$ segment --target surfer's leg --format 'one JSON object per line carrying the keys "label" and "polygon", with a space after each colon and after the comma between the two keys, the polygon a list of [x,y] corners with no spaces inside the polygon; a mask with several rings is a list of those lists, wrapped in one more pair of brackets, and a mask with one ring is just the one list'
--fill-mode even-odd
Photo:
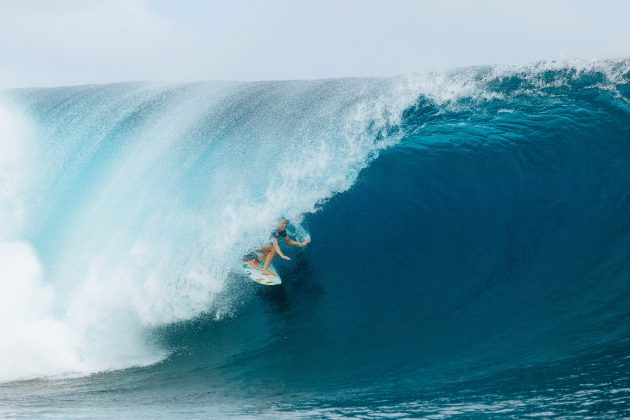
{"label": "surfer's leg", "polygon": [[267,255],[272,251],[274,251],[272,245],[268,245],[260,249],[257,249],[256,252],[262,254],[257,258],[259,262],[263,262],[266,258]]}
{"label": "surfer's leg", "polygon": [[262,274],[275,276],[275,274],[268,269],[272,261],[276,254],[276,251],[271,246],[271,250],[266,254],[264,266],[262,270]]}

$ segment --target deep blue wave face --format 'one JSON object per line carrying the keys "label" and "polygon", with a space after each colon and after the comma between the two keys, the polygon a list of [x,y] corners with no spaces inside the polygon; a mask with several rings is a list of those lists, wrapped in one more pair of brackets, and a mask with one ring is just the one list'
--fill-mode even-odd
{"label": "deep blue wave face", "polygon": [[[347,330],[341,335],[359,351],[350,360],[367,363],[371,371],[377,359],[390,374],[397,366],[404,374],[443,362],[479,363],[481,371],[506,363],[512,365],[551,360],[600,344],[614,343],[626,336],[627,303],[629,226],[630,154],[628,115],[621,100],[595,92],[574,97],[553,99],[541,103],[528,97],[514,100],[508,113],[492,103],[474,106],[461,113],[446,112],[385,153],[363,175],[352,190],[328,203],[324,210],[308,219],[311,232],[321,240],[312,245],[313,261],[323,261],[312,270],[326,281],[326,289],[338,308],[349,308],[333,316]],[[408,111],[410,124],[426,115],[424,109]],[[387,363],[387,354],[398,355]],[[335,281],[352,278],[352,282]]]}
{"label": "deep blue wave face", "polygon": [[[313,241],[306,249],[285,249],[292,260],[274,262],[284,282],[282,288],[263,287],[228,272],[219,288],[196,277],[194,289],[184,271],[171,270],[180,280],[159,290],[171,294],[155,309],[133,293],[133,311],[140,312],[143,344],[164,354],[158,363],[73,379],[54,379],[55,393],[46,381],[1,384],[12,413],[32,413],[25,401],[35,395],[57,415],[68,401],[78,407],[98,407],[100,413],[150,415],[156,407],[169,416],[196,417],[234,415],[300,416],[467,416],[584,415],[616,418],[630,415],[630,341],[630,77],[627,60],[580,67],[544,65],[506,71],[493,68],[468,69],[410,83],[401,92],[392,81],[352,81],[221,88],[211,94],[228,113],[205,112],[186,129],[179,146],[144,165],[151,174],[165,171],[177,181],[160,188],[181,193],[177,207],[158,199],[173,214],[226,218],[226,208],[241,217],[220,235],[238,235],[218,260],[203,252],[167,260],[172,264],[190,260],[224,264],[265,236],[281,213],[293,219],[288,232],[300,239],[309,234]],[[86,181],[72,197],[78,202],[103,188],[126,188],[118,177],[104,183],[114,169],[137,181],[135,170],[114,165],[117,157],[135,153],[122,143],[137,141],[128,132],[140,133],[138,118],[151,120],[162,96],[190,100],[190,86],[168,91],[141,106],[129,106],[135,113],[106,131],[109,138],[77,174]],[[43,264],[62,268],[47,229],[35,228],[22,235],[31,241]],[[211,234],[194,236],[195,229],[173,236],[148,235],[182,244],[193,237],[195,245],[218,252],[212,234],[223,225],[207,223],[198,228]],[[59,99],[58,92],[13,93],[13,99],[36,109]],[[133,199],[135,187],[128,194],[106,193],[106,199],[124,199],[143,215],[159,217],[162,213]],[[250,150],[264,162],[249,172],[248,160],[230,160]],[[249,205],[270,216],[253,220],[265,228],[251,233]],[[348,128],[360,121],[363,142],[352,143]],[[364,107],[379,108],[385,96],[391,110],[365,117]],[[285,166],[295,181],[267,184],[265,180],[283,176]],[[132,275],[161,279],[164,272],[136,270]],[[305,175],[297,165],[312,161],[317,176]],[[299,108],[289,122],[275,111]],[[212,294],[212,300],[194,299],[185,293]],[[135,91],[122,85],[116,89],[132,97]],[[124,277],[147,286],[148,278]],[[208,189],[193,180],[202,177]],[[265,150],[276,154],[267,161]],[[272,195],[278,189],[290,195]],[[202,276],[220,276],[213,270]],[[144,164],[140,157],[129,164]],[[287,200],[277,207],[268,203]]]}

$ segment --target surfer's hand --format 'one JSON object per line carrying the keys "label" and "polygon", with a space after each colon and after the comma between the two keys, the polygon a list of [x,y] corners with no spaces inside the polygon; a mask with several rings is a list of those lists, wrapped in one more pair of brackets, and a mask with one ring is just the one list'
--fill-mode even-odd
{"label": "surfer's hand", "polygon": [[291,258],[285,255],[283,255],[280,257],[286,260],[291,260]]}
{"label": "surfer's hand", "polygon": [[304,240],[300,245],[302,247],[303,247],[309,244],[310,243],[310,239],[306,239],[308,240]]}

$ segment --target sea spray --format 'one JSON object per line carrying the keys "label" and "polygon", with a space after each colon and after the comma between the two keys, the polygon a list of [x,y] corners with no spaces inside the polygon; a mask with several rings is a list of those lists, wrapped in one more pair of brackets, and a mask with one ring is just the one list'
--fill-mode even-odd
{"label": "sea spray", "polygon": [[[40,374],[74,374],[151,364],[168,354],[150,341],[150,328],[192,318],[208,310],[244,254],[263,243],[281,214],[297,221],[333,195],[351,187],[359,173],[379,151],[401,139],[397,127],[403,112],[414,99],[415,92],[402,80],[353,80],[275,83],[213,83],[182,85],[125,84],[8,92],[15,108],[25,115],[35,134],[32,139],[38,152],[31,163],[18,165],[34,179],[24,190],[29,197],[20,251],[40,267],[28,276],[32,288],[46,291],[46,323],[51,316],[64,333],[54,334],[58,342],[64,343],[67,363],[52,366]],[[36,368],[15,374],[15,378],[38,376]],[[17,184],[16,172],[8,171],[7,182]],[[11,212],[23,204],[13,200]]]}

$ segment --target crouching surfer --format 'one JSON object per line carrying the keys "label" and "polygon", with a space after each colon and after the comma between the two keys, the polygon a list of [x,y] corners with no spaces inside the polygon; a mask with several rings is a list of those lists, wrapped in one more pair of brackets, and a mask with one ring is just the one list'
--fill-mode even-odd
{"label": "crouching surfer", "polygon": [[290,238],[287,234],[286,229],[288,222],[285,218],[281,218],[278,227],[271,233],[270,242],[268,245],[256,250],[257,253],[262,254],[255,259],[246,263],[256,269],[260,269],[260,265],[263,264],[262,271],[262,275],[278,276],[268,269],[276,254],[287,261],[291,259],[283,253],[279,245],[279,239],[283,239],[288,244],[294,246],[303,247],[309,244],[310,240],[305,240],[301,242],[298,242]]}

